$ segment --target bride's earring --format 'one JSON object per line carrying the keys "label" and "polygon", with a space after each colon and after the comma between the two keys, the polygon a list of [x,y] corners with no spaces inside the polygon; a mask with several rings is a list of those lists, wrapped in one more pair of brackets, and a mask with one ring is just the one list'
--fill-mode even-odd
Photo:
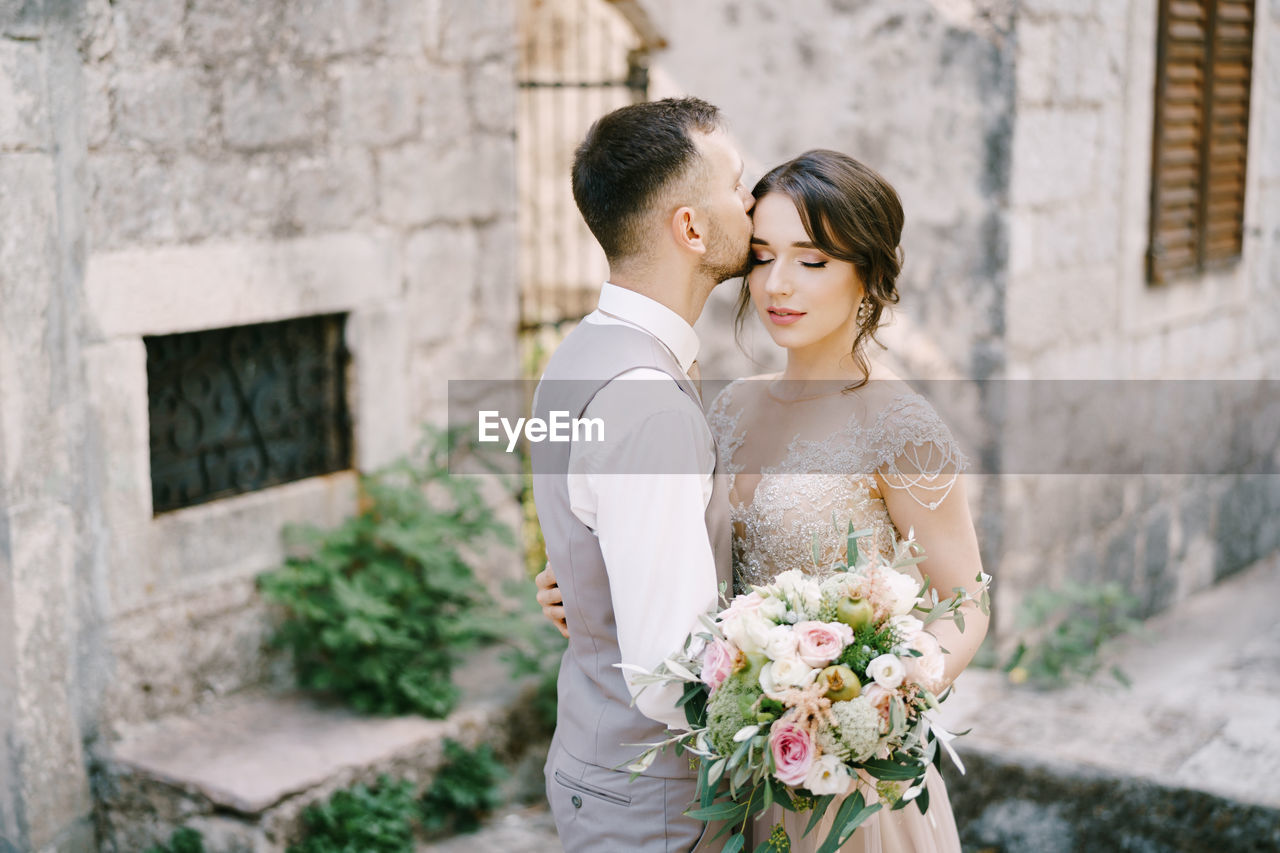
{"label": "bride's earring", "polygon": [[873,308],[871,301],[864,298],[860,302],[856,317],[857,326],[866,326],[872,314]]}

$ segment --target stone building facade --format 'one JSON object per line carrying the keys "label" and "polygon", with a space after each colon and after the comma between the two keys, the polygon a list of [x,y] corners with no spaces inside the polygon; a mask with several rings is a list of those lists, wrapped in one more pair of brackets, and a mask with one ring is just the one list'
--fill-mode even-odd
{"label": "stone building facade", "polygon": [[421,422],[442,419],[448,377],[515,374],[514,8],[511,2],[328,2],[143,2],[7,0],[0,4],[0,495],[0,850],[92,850],[91,768],[98,747],[127,727],[269,678],[265,611],[254,593],[254,576],[281,560],[280,527],[289,521],[334,522],[354,507],[354,472],[345,471],[153,515],[148,452],[148,393],[144,337],[334,313],[345,313],[354,464],[367,471],[410,449]]}

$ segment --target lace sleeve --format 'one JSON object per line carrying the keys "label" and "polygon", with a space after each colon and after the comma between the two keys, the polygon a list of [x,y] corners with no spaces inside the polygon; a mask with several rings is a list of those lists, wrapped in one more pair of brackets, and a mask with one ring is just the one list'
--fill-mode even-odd
{"label": "lace sleeve", "polygon": [[743,440],[743,435],[736,435],[741,409],[731,405],[734,388],[744,381],[741,378],[730,383],[718,393],[712,402],[707,415],[708,424],[717,448],[721,464],[729,473],[736,473],[731,459]]}
{"label": "lace sleeve", "polygon": [[931,510],[936,509],[949,494],[960,474],[970,464],[949,429],[929,403],[917,393],[897,398],[881,413],[873,436],[880,475],[890,488],[906,491],[918,504]]}

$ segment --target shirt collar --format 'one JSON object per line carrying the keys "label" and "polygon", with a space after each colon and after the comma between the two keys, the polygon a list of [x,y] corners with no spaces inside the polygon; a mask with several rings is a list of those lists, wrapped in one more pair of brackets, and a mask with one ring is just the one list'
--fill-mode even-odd
{"label": "shirt collar", "polygon": [[676,313],[653,299],[623,287],[606,282],[601,289],[598,306],[600,310],[644,331],[656,338],[672,352],[683,371],[687,373],[699,350],[700,342],[692,326]]}

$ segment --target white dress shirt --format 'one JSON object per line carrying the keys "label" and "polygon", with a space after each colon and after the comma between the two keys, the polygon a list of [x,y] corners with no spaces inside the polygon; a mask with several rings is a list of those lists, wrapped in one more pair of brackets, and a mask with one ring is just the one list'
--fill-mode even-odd
{"label": "white dress shirt", "polygon": [[[587,406],[582,417],[603,419],[607,442],[574,442],[568,460],[568,489],[572,513],[595,533],[601,548],[609,580],[621,661],[651,670],[679,648],[687,635],[702,630],[697,616],[716,607],[719,593],[715,565],[704,518],[712,491],[715,460],[714,442],[702,410],[667,373],[651,368],[635,368],[602,388]],[[627,289],[607,283],[603,285],[597,310],[583,319],[590,324],[623,324],[647,333],[664,345],[687,374],[700,346],[693,328],[674,312],[654,300]],[[638,711],[675,729],[688,729],[684,711],[675,705],[682,693],[681,685],[651,685],[640,694],[626,677]],[[695,473],[617,474],[609,471],[628,470],[626,459],[651,459],[660,452],[666,471]],[[645,389],[643,409],[614,384],[622,380],[654,381],[653,390]]]}

